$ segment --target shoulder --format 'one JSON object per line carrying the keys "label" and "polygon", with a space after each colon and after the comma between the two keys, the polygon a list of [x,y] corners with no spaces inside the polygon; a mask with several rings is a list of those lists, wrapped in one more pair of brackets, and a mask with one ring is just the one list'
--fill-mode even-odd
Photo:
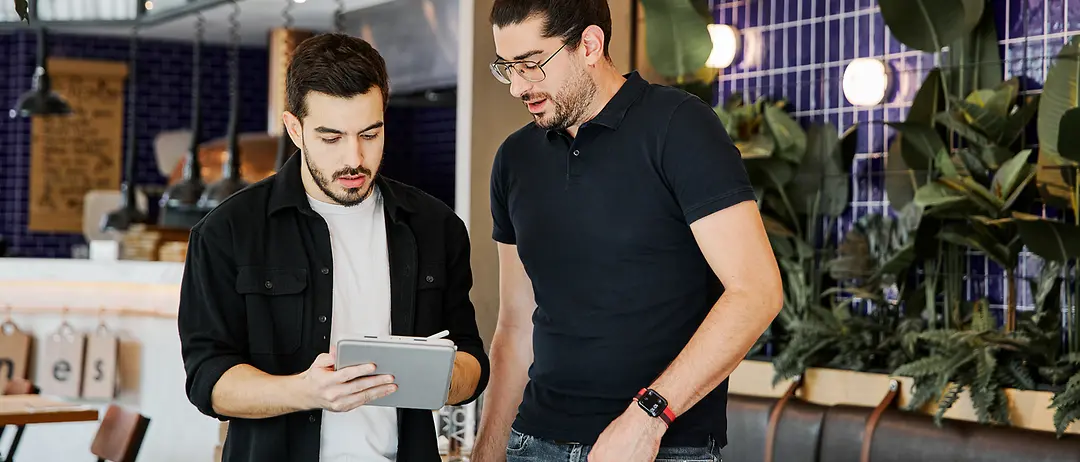
{"label": "shoulder", "polygon": [[444,219],[451,217],[458,218],[452,207],[441,200],[416,187],[385,176],[383,176],[384,184],[401,204],[412,210],[416,214],[429,218]]}
{"label": "shoulder", "polygon": [[[646,107],[651,111],[659,111],[669,117],[698,117],[703,114],[715,115],[710,105],[698,96],[675,87],[657,84],[650,84],[649,89],[646,93],[645,98]],[[676,119],[670,122],[677,122]]]}
{"label": "shoulder", "polygon": [[513,153],[520,152],[529,148],[535,147],[537,142],[544,140],[548,131],[539,127],[533,121],[510,133],[500,145],[496,154],[496,159],[508,156],[513,156]]}
{"label": "shoulder", "polygon": [[206,214],[203,218],[192,227],[191,232],[206,237],[225,237],[243,233],[252,226],[256,226],[264,221],[266,214],[268,200],[275,185],[274,182],[275,174],[254,183],[235,193],[220,203]]}

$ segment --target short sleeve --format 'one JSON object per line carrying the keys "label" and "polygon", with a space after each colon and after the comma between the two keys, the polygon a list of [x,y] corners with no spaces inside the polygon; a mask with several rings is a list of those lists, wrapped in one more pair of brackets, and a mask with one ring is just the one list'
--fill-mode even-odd
{"label": "short sleeve", "polygon": [[688,224],[728,207],[749,200],[755,200],[755,195],[740,154],[714,111],[699,98],[690,97],[678,106],[671,117],[663,143],[661,166],[663,174],[677,201]]}
{"label": "short sleeve", "polygon": [[516,245],[516,235],[510,217],[507,200],[509,183],[506,171],[503,147],[501,145],[493,161],[490,182],[490,203],[493,225],[492,238],[498,242],[512,245]]}

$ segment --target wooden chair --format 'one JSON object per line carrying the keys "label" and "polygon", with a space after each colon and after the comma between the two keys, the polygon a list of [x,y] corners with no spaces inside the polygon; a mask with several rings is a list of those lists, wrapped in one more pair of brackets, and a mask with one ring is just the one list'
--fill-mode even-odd
{"label": "wooden chair", "polygon": [[[13,395],[40,394],[40,389],[28,380],[21,378],[13,378],[4,385],[3,395]],[[25,429],[24,425],[18,425],[16,428],[16,433],[8,450],[7,455],[4,459],[5,462],[13,462],[16,451]],[[0,425],[0,436],[2,436],[5,427]]]}
{"label": "wooden chair", "polygon": [[98,457],[98,462],[134,462],[142,444],[150,419],[136,412],[130,411],[116,405],[109,405],[91,446],[91,453]]}

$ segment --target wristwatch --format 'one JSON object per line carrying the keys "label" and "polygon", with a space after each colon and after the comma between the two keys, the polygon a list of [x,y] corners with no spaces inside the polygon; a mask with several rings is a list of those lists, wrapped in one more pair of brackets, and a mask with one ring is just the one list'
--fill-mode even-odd
{"label": "wristwatch", "polygon": [[654,390],[648,388],[644,388],[633,398],[645,412],[652,417],[658,417],[669,426],[675,419],[675,415],[668,406],[667,400]]}

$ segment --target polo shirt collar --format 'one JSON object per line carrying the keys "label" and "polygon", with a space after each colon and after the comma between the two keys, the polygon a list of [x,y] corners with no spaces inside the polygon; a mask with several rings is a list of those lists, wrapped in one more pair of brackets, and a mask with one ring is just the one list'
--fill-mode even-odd
{"label": "polo shirt collar", "polygon": [[[311,214],[315,213],[309,204],[302,180],[302,154],[298,151],[289,157],[275,176],[266,214],[271,215],[280,210],[288,208],[295,208],[305,213]],[[384,205],[389,216],[396,220],[404,213],[414,211],[413,207],[398,193],[397,183],[380,174],[375,177],[374,184],[378,186],[383,197]]]}
{"label": "polo shirt collar", "polygon": [[[616,131],[629,110],[648,86],[650,84],[642,78],[636,70],[624,75],[626,80],[617,92],[598,114],[586,123],[604,126]],[[548,135],[556,134],[560,130],[548,130]]]}

